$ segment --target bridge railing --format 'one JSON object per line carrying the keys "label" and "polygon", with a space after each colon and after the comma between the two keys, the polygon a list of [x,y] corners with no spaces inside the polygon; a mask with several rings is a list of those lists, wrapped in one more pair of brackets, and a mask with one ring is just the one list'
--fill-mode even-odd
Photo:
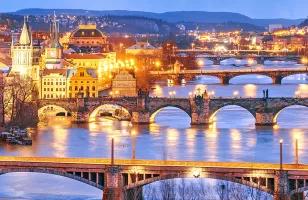
{"label": "bridge railing", "polygon": [[[137,160],[119,159],[114,160],[114,165],[123,166],[138,166],[161,167],[172,167],[207,168],[220,168],[243,169],[253,169],[272,170],[276,170],[280,169],[280,164],[272,163],[264,163],[242,162],[215,162],[193,161],[189,161],[155,160]],[[39,164],[43,165],[46,164],[50,166],[53,164],[57,165],[62,164],[66,164],[73,165],[71,164],[82,165],[111,165],[111,158],[62,158],[34,157],[16,157],[0,156],[0,164],[3,166],[15,166],[16,164],[20,166],[31,165],[40,166]],[[299,165],[295,164],[284,164],[283,166],[285,170],[297,170],[308,171],[308,165],[302,164]]]}

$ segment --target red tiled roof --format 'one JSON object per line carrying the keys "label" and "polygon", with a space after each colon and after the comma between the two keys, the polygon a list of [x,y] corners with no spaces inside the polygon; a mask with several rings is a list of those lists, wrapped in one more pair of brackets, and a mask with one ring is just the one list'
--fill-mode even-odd
{"label": "red tiled roof", "polygon": [[55,73],[60,74],[62,74],[60,75],[66,76],[67,69],[45,69],[42,74],[44,76],[52,74],[57,74]]}

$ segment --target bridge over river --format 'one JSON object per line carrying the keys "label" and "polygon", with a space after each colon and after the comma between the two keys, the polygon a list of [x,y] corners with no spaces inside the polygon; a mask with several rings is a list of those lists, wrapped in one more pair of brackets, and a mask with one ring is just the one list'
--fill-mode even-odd
{"label": "bridge over river", "polygon": [[296,55],[286,55],[286,52],[281,51],[261,50],[263,51],[253,50],[231,50],[227,52],[223,53],[221,52],[217,52],[213,50],[199,49],[181,49],[174,52],[179,55],[183,54],[188,55],[195,57],[201,57],[212,61],[214,65],[220,65],[221,61],[233,58],[236,59],[252,59],[258,63],[256,64],[264,64],[266,60],[267,61],[293,61],[299,64],[305,64],[303,61],[302,56]]}
{"label": "bridge over river", "polygon": [[281,84],[283,78],[293,75],[300,74],[308,74],[308,67],[302,67],[300,68],[293,68],[271,69],[259,69],[253,68],[249,69],[243,69],[211,70],[204,69],[196,70],[181,70],[175,71],[177,70],[163,71],[150,71],[149,74],[151,80],[165,80],[170,79],[174,80],[178,83],[180,83],[182,79],[190,80],[197,76],[205,75],[206,76],[213,76],[219,79],[221,84],[229,84],[230,80],[235,77],[243,75],[264,75],[271,78],[274,84]]}
{"label": "bridge over river", "polygon": [[140,94],[136,97],[130,97],[114,98],[110,97],[92,98],[86,98],[60,99],[54,100],[46,99],[39,100],[30,104],[31,111],[27,112],[27,117],[29,117],[29,113],[33,113],[33,119],[39,122],[39,116],[46,114],[46,108],[50,108],[55,113],[63,111],[70,114],[73,121],[79,123],[88,122],[92,119],[94,119],[101,108],[105,105],[116,105],[129,113],[131,122],[135,124],[148,124],[152,122],[159,111],[166,107],[175,107],[184,111],[191,119],[191,125],[208,125],[212,123],[217,112],[218,111],[226,106],[236,105],[241,107],[250,112],[255,119],[257,126],[272,126],[276,124],[277,120],[276,120],[281,110],[290,106],[298,105],[301,106],[308,106],[308,98],[287,98],[283,97],[279,98],[212,98],[208,96],[209,95],[205,93],[185,98],[179,98],[151,97],[147,94]]}
{"label": "bridge over river", "polygon": [[85,183],[103,190],[103,199],[116,200],[128,199],[135,189],[139,189],[148,184],[167,179],[182,178],[209,178],[228,181],[241,184],[264,192],[273,195],[274,200],[284,200],[295,194],[301,193],[308,190],[308,165],[296,164],[251,163],[229,162],[207,162],[152,160],[122,160],[91,158],[64,158],[20,157],[0,157],[0,174],[4,174],[18,172],[27,172],[44,173],[62,176]]}

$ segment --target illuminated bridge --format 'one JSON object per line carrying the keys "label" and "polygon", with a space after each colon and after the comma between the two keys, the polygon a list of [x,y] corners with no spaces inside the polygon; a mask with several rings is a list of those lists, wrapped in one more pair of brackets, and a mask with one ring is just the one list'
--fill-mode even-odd
{"label": "illuminated bridge", "polygon": [[175,70],[169,71],[150,71],[149,75],[151,80],[165,80],[169,79],[174,80],[178,83],[180,83],[182,79],[190,80],[197,76],[201,76],[201,75],[217,77],[220,81],[221,84],[229,84],[230,80],[235,77],[243,75],[263,75],[271,78],[274,84],[281,84],[283,78],[293,75],[300,74],[304,74],[308,73],[308,67],[302,67],[300,68],[294,68],[272,69],[238,69],[230,70],[232,69],[224,70],[187,70],[173,71]]}
{"label": "illuminated bridge", "polygon": [[209,178],[228,181],[241,184],[264,192],[273,195],[275,200],[288,199],[292,195],[304,192],[308,189],[308,165],[294,164],[289,164],[251,163],[206,162],[174,161],[144,160],[113,160],[113,165],[111,159],[86,158],[44,158],[34,157],[30,158],[22,157],[0,157],[0,174],[4,174],[18,172],[30,172],[51,174],[62,176],[85,183],[103,190],[103,199],[114,200],[131,199],[127,196],[131,194],[133,190],[139,189],[148,184],[163,180],[178,178]]}
{"label": "illuminated bridge", "polygon": [[151,97],[146,94],[141,94],[136,97],[130,97],[112,98],[110,97],[73,99],[41,100],[32,103],[31,106],[32,111],[26,112],[28,118],[32,112],[33,114],[33,119],[37,119],[39,122],[39,116],[46,114],[49,110],[45,108],[51,108],[53,114],[60,112],[69,113],[73,121],[79,123],[88,122],[94,119],[94,120],[101,108],[107,105],[115,105],[130,115],[131,122],[135,124],[148,124],[152,122],[158,112],[162,109],[168,107],[175,107],[185,112],[191,119],[191,125],[208,125],[214,122],[214,119],[217,112],[224,107],[233,105],[241,107],[247,110],[255,119],[256,126],[272,126],[276,124],[279,113],[284,109],[291,106],[308,106],[308,98],[286,98],[284,97],[278,98],[210,98],[206,93],[198,95],[185,98]]}
{"label": "illuminated bridge", "polygon": [[299,64],[301,63],[304,64],[301,56],[295,55],[284,55],[287,53],[280,51],[275,51],[265,50],[261,51],[253,50],[235,50],[227,51],[230,53],[224,53],[222,54],[213,50],[193,49],[184,49],[182,50],[177,50],[176,53],[179,54],[184,54],[189,55],[195,57],[201,57],[212,61],[214,65],[220,65],[221,61],[233,58],[236,59],[252,59],[258,63],[256,64],[264,64],[266,60],[267,61],[293,61]]}

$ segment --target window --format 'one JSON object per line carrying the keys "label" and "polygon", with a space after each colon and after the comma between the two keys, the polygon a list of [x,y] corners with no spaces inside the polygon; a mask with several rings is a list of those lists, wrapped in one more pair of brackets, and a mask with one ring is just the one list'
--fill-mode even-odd
{"label": "window", "polygon": [[90,87],[88,85],[86,90],[89,91],[90,89]]}
{"label": "window", "polygon": [[95,97],[95,93],[92,93],[92,97]]}
{"label": "window", "polygon": [[78,87],[76,85],[75,87],[75,91],[78,91]]}
{"label": "window", "polygon": [[72,86],[69,86],[69,91],[73,90],[72,89]]}
{"label": "window", "polygon": [[51,88],[51,91],[53,91],[53,88]]}
{"label": "window", "polygon": [[84,77],[84,72],[80,72],[80,76],[83,77]]}
{"label": "window", "polygon": [[80,89],[82,92],[84,90],[83,86],[81,86]]}
{"label": "window", "polygon": [[44,91],[46,91],[46,88],[44,88]]}
{"label": "window", "polygon": [[95,91],[95,86],[92,86],[92,91]]}

